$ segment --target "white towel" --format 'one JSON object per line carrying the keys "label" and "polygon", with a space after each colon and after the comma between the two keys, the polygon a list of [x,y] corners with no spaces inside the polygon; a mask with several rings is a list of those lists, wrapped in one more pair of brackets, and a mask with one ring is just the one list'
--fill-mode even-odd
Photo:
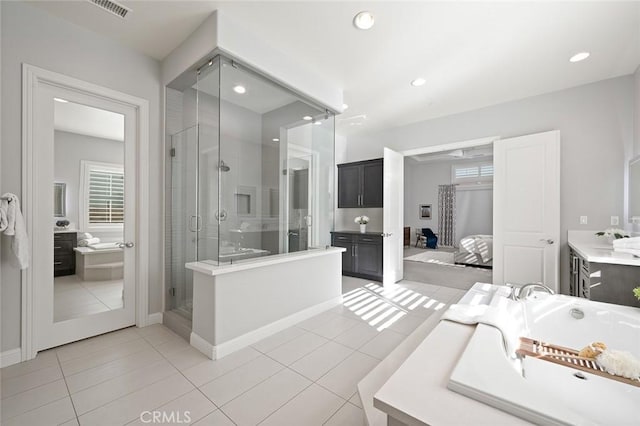
{"label": "white towel", "polygon": [[100,238],[94,237],[95,238],[82,239],[78,241],[78,246],[81,247],[86,247],[91,245],[94,244],[100,243]]}
{"label": "white towel", "polygon": [[118,245],[119,243],[114,242],[110,242],[108,243],[93,243],[88,245],[88,247],[95,250],[99,250],[112,249],[119,248]]}
{"label": "white towel", "polygon": [[640,250],[640,237],[635,237],[631,238],[622,238],[614,240],[613,243],[614,250],[619,248],[628,249],[635,249]]}
{"label": "white towel", "polygon": [[639,249],[627,248],[614,248],[614,252],[617,252],[628,253],[638,257],[640,257],[640,247]]}
{"label": "white towel", "polygon": [[0,199],[0,229],[7,235],[13,237],[12,248],[18,262],[20,269],[26,269],[29,265],[29,256],[28,237],[23,217],[20,208],[20,203],[18,198],[15,194],[9,193],[5,193]]}
{"label": "white towel", "polygon": [[501,332],[506,351],[510,355],[514,354],[518,344],[519,338],[519,334],[510,316],[504,308],[493,307],[488,305],[470,305],[454,304],[442,315],[441,320],[446,320],[466,324],[485,324],[496,328]]}
{"label": "white towel", "polygon": [[77,239],[78,241],[83,240],[94,238],[90,233],[84,232],[79,232],[77,235]]}

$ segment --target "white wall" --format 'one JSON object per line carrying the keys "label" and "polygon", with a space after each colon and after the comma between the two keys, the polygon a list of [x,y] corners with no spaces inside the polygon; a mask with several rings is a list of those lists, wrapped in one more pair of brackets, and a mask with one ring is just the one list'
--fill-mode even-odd
{"label": "white wall", "polygon": [[[561,131],[561,181],[562,289],[567,290],[568,277],[566,239],[567,229],[600,230],[609,226],[611,215],[623,217],[625,148],[633,141],[634,99],[634,76],[624,76],[587,85],[458,114],[411,124],[375,134],[349,137],[347,147],[347,161],[354,161],[381,156],[385,145],[397,151],[489,136],[511,137],[557,129]],[[589,225],[578,224],[581,215],[588,215]]]}
{"label": "white wall", "polygon": [[[404,215],[404,226],[411,226],[411,238],[412,244],[415,244],[415,235],[416,229],[427,228],[431,228],[435,234],[439,232],[438,223],[438,185],[451,184],[451,163],[440,162],[425,164],[419,163],[409,158],[405,158]],[[419,204],[432,204],[432,218],[428,220],[419,219]]]}
{"label": "white wall", "polygon": [[[150,102],[150,146],[148,156],[150,164],[149,211],[149,242],[140,242],[149,246],[149,312],[161,311],[162,297],[161,273],[162,269],[161,224],[162,207],[161,166],[162,162],[161,143],[159,136],[161,103],[160,68],[158,62],[107,38],[58,18],[23,2],[2,2],[0,4],[2,9],[1,44],[2,66],[2,138],[1,191],[21,194],[21,63],[27,63],[146,99]],[[20,271],[10,263],[8,247],[11,241],[2,237],[1,279],[2,303],[2,339],[0,349],[4,350],[20,347]]]}
{"label": "white wall", "polygon": [[[54,182],[62,182],[66,184],[66,218],[78,229],[84,232],[79,221],[79,194],[81,161],[85,160],[124,165],[124,144],[120,141],[99,138],[56,130],[54,134]],[[116,238],[112,233],[100,233],[92,232],[93,236],[104,240]],[[54,218],[53,222],[60,220],[64,218]]]}
{"label": "white wall", "polygon": [[[451,184],[451,170],[455,162],[447,161],[428,163],[421,163],[407,157],[405,161],[404,216],[404,226],[411,226],[411,243],[415,244],[415,231],[422,228],[431,228],[435,233],[439,233],[438,220],[438,185]],[[493,211],[492,206],[493,192],[492,188],[484,189],[469,189],[459,186],[456,193],[456,240],[458,241],[465,236],[476,234],[492,234]],[[428,220],[420,219],[418,209],[420,204],[432,204],[432,218]]]}
{"label": "white wall", "polygon": [[636,70],[634,77],[635,91],[634,89],[635,97],[635,108],[634,123],[635,127],[634,138],[634,155],[636,156],[640,155],[640,65]]}

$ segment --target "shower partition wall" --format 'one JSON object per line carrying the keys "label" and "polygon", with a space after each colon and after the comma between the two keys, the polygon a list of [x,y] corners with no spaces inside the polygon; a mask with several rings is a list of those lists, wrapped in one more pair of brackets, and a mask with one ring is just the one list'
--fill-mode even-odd
{"label": "shower partition wall", "polygon": [[171,270],[169,287],[171,301],[167,307],[189,316],[192,290],[192,277],[183,264],[196,260],[217,265],[246,261],[253,258],[306,250],[330,245],[330,233],[333,229],[334,114],[250,69],[222,56],[216,56],[198,69],[180,77],[169,87],[175,91],[167,102],[168,113],[173,110],[172,125],[182,130],[172,135],[171,200]]}

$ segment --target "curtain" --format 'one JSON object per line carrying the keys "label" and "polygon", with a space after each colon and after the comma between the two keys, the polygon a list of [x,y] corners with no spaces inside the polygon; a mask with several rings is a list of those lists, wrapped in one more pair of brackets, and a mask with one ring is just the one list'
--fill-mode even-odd
{"label": "curtain", "polygon": [[439,202],[438,206],[439,210],[438,223],[439,235],[438,241],[440,245],[445,246],[454,247],[456,242],[455,238],[456,216],[456,185],[439,185],[438,198],[439,196]]}

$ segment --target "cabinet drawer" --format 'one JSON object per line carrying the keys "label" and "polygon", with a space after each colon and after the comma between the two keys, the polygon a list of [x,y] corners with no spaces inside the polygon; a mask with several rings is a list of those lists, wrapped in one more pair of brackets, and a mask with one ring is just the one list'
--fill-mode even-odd
{"label": "cabinet drawer", "polygon": [[54,255],[61,254],[66,254],[68,255],[73,253],[73,250],[74,246],[73,241],[69,240],[54,240]]}
{"label": "cabinet drawer", "polygon": [[345,242],[349,242],[353,241],[353,239],[352,235],[346,234],[334,234],[334,241]]}
{"label": "cabinet drawer", "polygon": [[74,263],[75,258],[71,255],[66,254],[64,255],[54,255],[54,267],[57,266],[63,265],[66,267]]}
{"label": "cabinet drawer", "polygon": [[357,236],[356,240],[357,240],[358,243],[372,243],[376,244],[377,243],[381,243],[382,239],[383,238],[381,236],[369,235],[366,236]]}
{"label": "cabinet drawer", "polygon": [[71,232],[67,233],[54,233],[54,242],[65,241],[72,241],[76,240],[77,236],[78,235],[74,232]]}

